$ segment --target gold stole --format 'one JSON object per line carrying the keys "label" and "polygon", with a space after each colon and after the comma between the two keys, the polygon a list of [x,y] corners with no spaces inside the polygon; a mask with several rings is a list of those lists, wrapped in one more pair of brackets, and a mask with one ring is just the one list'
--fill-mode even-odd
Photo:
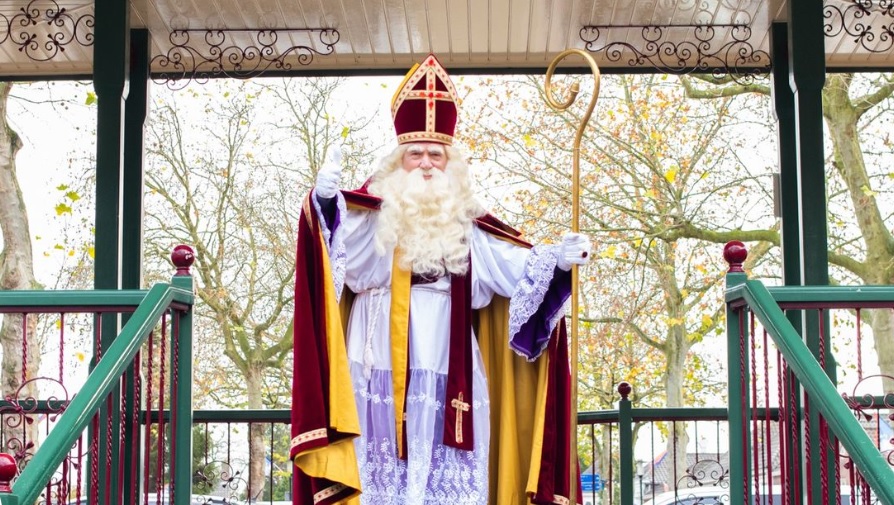
{"label": "gold stole", "polygon": [[408,344],[411,273],[399,267],[398,262],[400,251],[395,248],[392,269],[390,319],[392,377],[395,415],[396,440],[399,457],[404,455],[403,438],[404,405],[405,403],[408,360]]}

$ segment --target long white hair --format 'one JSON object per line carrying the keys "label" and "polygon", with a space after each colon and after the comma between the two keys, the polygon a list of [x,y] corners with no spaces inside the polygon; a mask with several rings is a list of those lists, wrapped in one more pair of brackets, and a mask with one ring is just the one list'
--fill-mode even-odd
{"label": "long white hair", "polygon": [[369,192],[382,198],[375,237],[375,248],[382,255],[396,247],[400,250],[399,266],[415,273],[436,276],[451,274],[463,275],[468,271],[469,241],[474,219],[486,213],[473,194],[468,165],[455,147],[445,145],[447,162],[444,172],[437,169],[430,170],[431,179],[425,181],[421,168],[408,172],[402,169],[402,158],[410,145],[401,145],[383,159],[369,186]]}

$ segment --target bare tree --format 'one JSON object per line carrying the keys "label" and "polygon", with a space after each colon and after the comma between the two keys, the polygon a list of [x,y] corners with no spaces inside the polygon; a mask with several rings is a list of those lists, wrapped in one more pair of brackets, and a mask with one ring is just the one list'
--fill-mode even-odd
{"label": "bare tree", "polygon": [[[234,407],[253,409],[280,408],[289,405],[296,228],[300,206],[326,153],[333,145],[352,142],[333,118],[330,101],[340,81],[317,79],[298,79],[271,84],[225,83],[175,94],[160,92],[148,127],[147,212],[147,256],[156,265],[163,265],[173,243],[188,243],[196,248],[195,278],[199,300],[195,328],[197,355],[210,357],[197,369],[197,394]],[[254,499],[265,488],[265,430],[252,429],[249,480]],[[226,356],[227,365],[213,358],[214,354]]]}
{"label": "bare tree", "polygon": [[[894,74],[859,74],[842,73],[828,75],[822,93],[823,111],[831,146],[831,155],[827,166],[829,242],[829,260],[833,268],[832,274],[840,283],[857,279],[865,284],[894,285],[894,235],[891,230],[892,210],[880,196],[894,193],[890,165],[891,140],[889,123],[894,119]],[[866,310],[863,316],[872,329],[879,370],[885,375],[884,391],[894,391],[894,314],[889,310]],[[747,93],[769,94],[769,89],[759,86],[742,86],[730,81],[701,76],[697,79],[682,79],[689,97],[710,100]]]}
{"label": "bare tree", "polygon": [[[769,122],[768,110],[761,116],[745,117],[744,96],[705,103],[686,99],[677,78],[655,75],[647,76],[612,76],[604,81],[596,117],[587,130],[581,149],[581,229],[597,241],[597,259],[581,273],[584,284],[581,370],[590,372],[580,382],[588,403],[602,396],[601,406],[617,398],[614,388],[620,379],[633,383],[639,404],[662,403],[669,407],[698,405],[713,391],[722,392],[722,380],[717,380],[719,363],[694,356],[693,346],[705,339],[721,339],[724,311],[721,296],[724,270],[717,240],[734,238],[762,243],[752,249],[751,262],[763,258],[777,237],[771,213],[768,166],[742,157],[741,132],[750,127],[748,121]],[[511,221],[540,240],[558,236],[568,226],[571,164],[570,138],[579,121],[579,112],[556,113],[544,107],[542,82],[535,78],[515,80],[510,86],[489,86],[496,91],[487,95],[464,138],[479,158],[497,166],[498,191],[504,192],[502,209]],[[669,435],[669,444],[676,444],[677,472],[686,470],[685,450],[688,439],[682,422]],[[587,364],[586,359],[599,358],[596,348],[614,356]],[[763,229],[742,230],[763,223]],[[474,101],[470,98],[464,105],[467,110]]]}

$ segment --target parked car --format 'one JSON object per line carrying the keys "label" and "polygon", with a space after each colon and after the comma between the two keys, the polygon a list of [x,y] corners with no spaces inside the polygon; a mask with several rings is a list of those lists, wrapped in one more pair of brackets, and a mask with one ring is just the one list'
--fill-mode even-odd
{"label": "parked car", "polygon": [[655,495],[654,498],[650,498],[643,502],[644,505],[727,505],[730,501],[729,488],[718,486],[704,486],[699,487],[680,489],[673,491],[665,492]]}
{"label": "parked car", "polygon": [[[730,492],[727,487],[717,486],[704,486],[699,487],[680,489],[659,494],[652,498],[646,500],[642,505],[728,505],[730,501]],[[769,495],[763,495],[753,500],[756,505],[783,505],[783,491],[781,486],[773,485]],[[841,496],[840,503],[845,504],[851,503],[851,488],[841,488],[840,494]],[[878,503],[873,496],[869,503]],[[863,503],[861,497],[855,503]]]}

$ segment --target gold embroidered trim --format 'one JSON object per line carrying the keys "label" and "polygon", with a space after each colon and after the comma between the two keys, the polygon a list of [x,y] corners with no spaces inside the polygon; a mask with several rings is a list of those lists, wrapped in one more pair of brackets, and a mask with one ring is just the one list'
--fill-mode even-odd
{"label": "gold embroidered trim", "polygon": [[316,493],[313,498],[315,503],[320,503],[320,502],[337,494],[344,490],[347,486],[343,484],[335,484]]}
{"label": "gold embroidered trim", "polygon": [[452,136],[435,132],[411,132],[398,135],[398,144],[401,144],[412,141],[429,141],[449,144],[452,144],[453,138]]}
{"label": "gold embroidered trim", "polygon": [[317,440],[322,438],[326,438],[327,434],[327,430],[325,428],[321,428],[300,434],[295,437],[291,440],[291,448],[301,445],[310,441]]}

